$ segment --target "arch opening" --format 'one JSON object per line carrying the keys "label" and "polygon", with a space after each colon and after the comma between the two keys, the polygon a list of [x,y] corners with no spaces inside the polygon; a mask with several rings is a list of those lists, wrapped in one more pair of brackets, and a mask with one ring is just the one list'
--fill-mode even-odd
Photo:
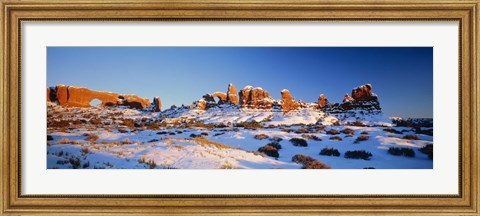
{"label": "arch opening", "polygon": [[103,102],[100,100],[96,98],[94,99],[93,100],[89,102],[90,106],[100,106]]}

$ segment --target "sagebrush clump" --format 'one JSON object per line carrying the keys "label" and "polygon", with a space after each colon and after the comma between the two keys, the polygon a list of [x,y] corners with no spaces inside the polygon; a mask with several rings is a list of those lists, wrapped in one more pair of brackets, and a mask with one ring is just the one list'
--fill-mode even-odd
{"label": "sagebrush clump", "polygon": [[402,155],[406,157],[413,157],[415,156],[415,152],[410,148],[406,148],[390,147],[388,150],[389,153],[396,156],[402,156]]}
{"label": "sagebrush clump", "polygon": [[361,136],[357,137],[355,141],[354,142],[354,143],[358,143],[362,141],[365,141],[369,139],[369,136],[365,135],[359,135]]}
{"label": "sagebrush clump", "polygon": [[307,147],[308,145],[307,141],[305,139],[297,138],[293,138],[291,139],[290,140],[290,141],[294,146]]}
{"label": "sagebrush clump", "polygon": [[340,155],[340,153],[337,149],[331,148],[326,147],[328,148],[323,148],[319,154],[321,155],[332,156],[339,157]]}
{"label": "sagebrush clump", "polygon": [[345,152],[344,157],[350,159],[357,159],[370,160],[370,157],[374,156],[369,152],[364,150],[356,150],[354,151],[349,151]]}
{"label": "sagebrush clump", "polygon": [[278,149],[270,145],[266,145],[264,146],[259,148],[258,151],[259,152],[263,153],[271,157],[278,158],[279,156]]}
{"label": "sagebrush clump", "polygon": [[430,159],[433,159],[433,144],[428,144],[419,149],[419,151],[425,154],[427,154]]}
{"label": "sagebrush clump", "polygon": [[331,167],[319,161],[312,158],[312,157],[301,154],[298,154],[292,157],[292,162],[302,164],[302,169],[330,169]]}

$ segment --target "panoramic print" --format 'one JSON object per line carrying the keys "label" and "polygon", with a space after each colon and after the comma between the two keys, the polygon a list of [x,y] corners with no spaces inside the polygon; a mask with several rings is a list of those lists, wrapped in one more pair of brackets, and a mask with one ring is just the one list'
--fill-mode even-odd
{"label": "panoramic print", "polygon": [[433,47],[47,47],[47,84],[46,89],[47,123],[47,169],[433,169]]}

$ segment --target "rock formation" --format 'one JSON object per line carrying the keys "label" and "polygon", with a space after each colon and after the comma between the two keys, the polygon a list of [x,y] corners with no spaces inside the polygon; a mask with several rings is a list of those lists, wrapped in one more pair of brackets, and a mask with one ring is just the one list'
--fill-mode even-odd
{"label": "rock formation", "polygon": [[218,104],[222,104],[226,103],[227,99],[227,94],[226,94],[222,92],[215,92],[210,95],[214,98],[217,97],[218,99]]}
{"label": "rock formation", "polygon": [[234,105],[238,105],[239,101],[239,96],[235,87],[234,84],[230,83],[228,86],[227,93],[227,102],[230,102],[234,104]]}
{"label": "rock formation", "polygon": [[49,87],[47,87],[47,93],[46,98],[47,96],[47,102],[50,102],[51,101],[50,98],[51,91]]}
{"label": "rock formation", "polygon": [[66,105],[67,103],[68,97],[67,86],[63,85],[57,85],[56,88],[56,97],[60,105]]}
{"label": "rock formation", "polygon": [[162,103],[160,98],[158,97],[154,97],[153,102],[154,107],[153,108],[154,112],[161,112],[162,108]]}
{"label": "rock formation", "polygon": [[275,99],[271,98],[268,92],[259,87],[254,88],[251,86],[245,86],[239,93],[239,104],[240,104],[242,108],[263,109],[268,109],[272,108],[274,100]]}
{"label": "rock formation", "polygon": [[281,99],[282,105],[282,112],[285,113],[286,113],[292,110],[298,109],[300,105],[297,101],[294,100],[289,91],[290,90],[284,89],[281,91],[282,101]]}
{"label": "rock formation", "polygon": [[321,108],[325,108],[328,104],[328,100],[326,96],[323,94],[321,94],[318,99],[318,106],[321,110]]}
{"label": "rock formation", "polygon": [[102,101],[101,106],[108,106],[121,105],[128,106],[132,108],[140,109],[145,108],[150,106],[150,101],[146,98],[141,98],[135,95],[124,94],[120,94],[109,92],[105,92],[95,91],[82,87],[69,86],[61,85],[57,85],[55,89],[55,95],[52,94],[52,89],[47,90],[50,94],[46,101],[58,102],[58,104],[63,106],[84,107],[89,107],[92,100],[97,99]]}
{"label": "rock formation", "polygon": [[349,94],[345,94],[342,102],[345,103],[346,102],[350,102],[354,101],[354,97],[353,99]]}
{"label": "rock formation", "polygon": [[367,84],[356,88],[352,89],[352,98],[350,95],[346,94],[341,104],[336,104],[331,107],[332,108],[327,111],[332,112],[337,112],[335,113],[351,110],[377,111],[382,110],[378,101],[378,96],[373,93],[371,84]]}
{"label": "rock formation", "polygon": [[371,84],[367,84],[362,86],[355,88],[357,89],[353,89],[351,94],[354,100],[355,99],[357,101],[378,101],[378,97],[372,93],[372,86]]}

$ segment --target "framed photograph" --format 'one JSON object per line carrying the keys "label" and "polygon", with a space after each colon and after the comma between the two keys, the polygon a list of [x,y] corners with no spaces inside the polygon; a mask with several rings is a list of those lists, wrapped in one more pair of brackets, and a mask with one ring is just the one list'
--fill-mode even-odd
{"label": "framed photograph", "polygon": [[1,105],[2,177],[2,215],[36,214],[59,215],[149,214],[156,215],[188,214],[251,215],[331,214],[346,215],[370,214],[457,215],[478,215],[478,33],[478,1],[277,1],[113,1],[2,1]]}

